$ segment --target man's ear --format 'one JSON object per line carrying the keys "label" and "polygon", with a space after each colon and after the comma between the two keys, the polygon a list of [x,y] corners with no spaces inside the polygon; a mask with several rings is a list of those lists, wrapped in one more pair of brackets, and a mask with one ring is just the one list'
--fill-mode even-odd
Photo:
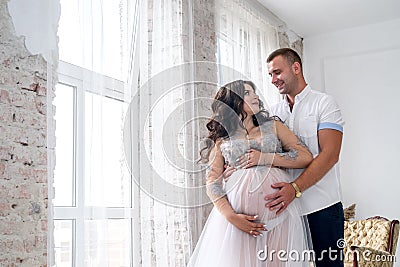
{"label": "man's ear", "polygon": [[301,72],[301,66],[299,62],[294,62],[292,65],[292,71],[296,74],[302,73]]}

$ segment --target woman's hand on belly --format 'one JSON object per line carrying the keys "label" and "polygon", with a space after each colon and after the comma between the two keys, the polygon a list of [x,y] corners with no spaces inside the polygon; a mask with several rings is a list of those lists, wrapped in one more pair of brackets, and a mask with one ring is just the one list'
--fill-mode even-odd
{"label": "woman's hand on belly", "polygon": [[238,166],[238,168],[249,168],[255,166],[263,165],[264,166],[268,166],[272,165],[273,157],[274,153],[263,153],[257,150],[253,149],[249,149],[245,154],[238,158],[237,162]]}
{"label": "woman's hand on belly", "polygon": [[249,215],[234,213],[233,213],[227,217],[227,220],[236,227],[246,233],[255,237],[256,237],[263,234],[259,231],[267,231],[262,223],[253,222],[258,219],[258,215],[253,216]]}

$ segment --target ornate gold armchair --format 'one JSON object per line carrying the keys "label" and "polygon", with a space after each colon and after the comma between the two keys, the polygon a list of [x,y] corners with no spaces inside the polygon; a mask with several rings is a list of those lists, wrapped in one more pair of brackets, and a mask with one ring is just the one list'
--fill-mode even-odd
{"label": "ornate gold armchair", "polygon": [[397,220],[390,221],[384,218],[378,216],[365,220],[345,221],[344,230],[344,234],[346,245],[344,248],[344,261],[346,267],[354,267],[363,266],[378,267],[382,266],[387,267],[393,267],[395,260],[395,255],[399,233],[399,221]]}

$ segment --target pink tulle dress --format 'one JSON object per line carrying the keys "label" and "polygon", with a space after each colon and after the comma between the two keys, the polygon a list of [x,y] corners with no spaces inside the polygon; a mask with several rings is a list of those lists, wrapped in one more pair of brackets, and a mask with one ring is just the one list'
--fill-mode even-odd
{"label": "pink tulle dress", "polygon": [[[214,266],[219,267],[250,267],[254,266],[295,267],[309,267],[312,254],[308,227],[306,219],[301,216],[301,204],[297,198],[288,206],[284,212],[277,216],[275,211],[271,211],[265,207],[266,202],[263,198],[274,191],[271,185],[278,182],[290,182],[289,177],[284,169],[265,166],[257,166],[246,169],[239,169],[235,171],[224,185],[226,195],[232,207],[236,212],[251,215],[258,215],[258,220],[266,225],[267,231],[263,231],[263,236],[254,237],[240,230],[226,220],[215,207],[211,212],[188,265],[206,267]],[[273,121],[260,125],[262,133],[261,142],[233,136],[223,141],[220,148],[226,163],[234,165],[233,163],[250,148],[256,149],[265,152],[283,153],[280,142],[275,133]]]}

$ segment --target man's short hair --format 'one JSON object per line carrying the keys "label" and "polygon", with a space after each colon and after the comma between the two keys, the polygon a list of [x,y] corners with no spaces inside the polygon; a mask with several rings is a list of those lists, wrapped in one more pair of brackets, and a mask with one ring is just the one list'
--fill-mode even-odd
{"label": "man's short hair", "polygon": [[300,64],[302,70],[302,62],[300,57],[297,52],[292,49],[288,48],[281,48],[272,52],[268,57],[266,61],[267,63],[271,62],[274,58],[278,56],[282,56],[286,59],[290,66],[294,63],[297,62]]}

